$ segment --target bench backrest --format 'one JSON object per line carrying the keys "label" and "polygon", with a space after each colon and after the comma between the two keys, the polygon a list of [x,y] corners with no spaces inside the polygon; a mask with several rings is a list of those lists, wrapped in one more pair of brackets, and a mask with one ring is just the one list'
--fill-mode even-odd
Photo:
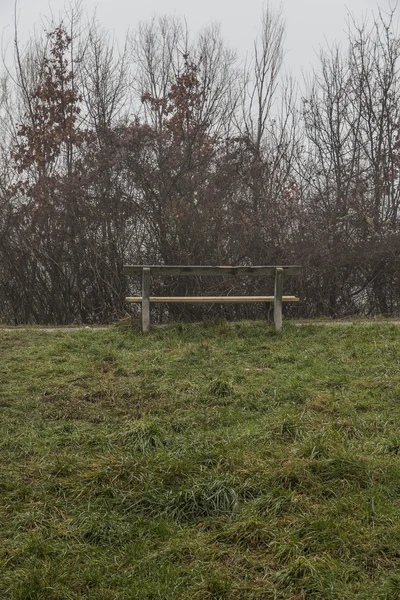
{"label": "bench backrest", "polygon": [[123,272],[127,275],[142,275],[144,268],[149,269],[152,275],[187,276],[258,276],[275,275],[277,269],[283,269],[285,275],[298,275],[301,270],[301,266],[253,266],[249,267],[245,266],[184,266],[146,265],[126,265]]}

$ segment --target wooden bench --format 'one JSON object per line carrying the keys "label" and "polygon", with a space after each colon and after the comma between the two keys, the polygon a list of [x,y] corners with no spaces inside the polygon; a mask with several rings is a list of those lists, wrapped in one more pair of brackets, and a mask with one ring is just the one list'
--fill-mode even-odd
{"label": "wooden bench", "polygon": [[[247,267],[241,266],[237,267],[223,266],[177,266],[125,265],[124,274],[130,276],[134,275],[142,277],[142,297],[126,297],[126,303],[141,303],[142,331],[147,332],[150,327],[150,304],[163,302],[168,303],[227,303],[274,302],[274,321],[276,329],[282,330],[282,302],[298,302],[299,298],[292,296],[283,296],[283,277],[287,275],[299,275],[301,266],[259,266]],[[275,287],[273,296],[184,296],[158,297],[150,296],[150,275],[187,276],[229,276],[233,277],[248,276],[268,276],[275,275]]]}

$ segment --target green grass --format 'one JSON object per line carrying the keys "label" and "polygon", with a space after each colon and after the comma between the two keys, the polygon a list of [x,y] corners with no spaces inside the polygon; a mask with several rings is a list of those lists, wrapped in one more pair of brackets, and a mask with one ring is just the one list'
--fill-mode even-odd
{"label": "green grass", "polygon": [[98,331],[42,332],[35,329],[12,332],[0,330],[0,598],[18,600],[151,600],[201,600],[218,599],[257,600],[355,599],[399,600],[400,594],[400,328],[388,324],[327,327],[287,325],[280,335],[263,323],[215,323],[163,326],[145,336],[127,326]]}

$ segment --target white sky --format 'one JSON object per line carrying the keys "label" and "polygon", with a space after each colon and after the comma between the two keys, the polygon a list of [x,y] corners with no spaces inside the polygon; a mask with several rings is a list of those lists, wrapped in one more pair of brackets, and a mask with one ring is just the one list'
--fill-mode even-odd
{"label": "white sky", "polygon": [[[174,0],[82,0],[82,6],[90,16],[96,7],[98,21],[107,29],[112,30],[117,38],[122,38],[128,27],[134,29],[139,21],[150,19],[154,14],[179,16],[186,18],[189,29],[195,33],[211,22],[220,22],[223,38],[229,46],[237,50],[239,56],[243,57],[252,50],[252,43],[258,31],[263,4],[261,0]],[[283,13],[286,23],[286,67],[298,78],[316,62],[316,54],[320,46],[345,39],[346,19],[349,13],[355,16],[356,20],[360,20],[378,7],[377,0],[282,0]],[[35,24],[39,24],[44,17],[52,14],[56,18],[65,4],[65,0],[18,0],[17,9],[20,38],[22,42],[27,39]],[[11,42],[13,37],[14,0],[0,0],[0,31],[4,45]],[[388,10],[396,0],[380,0],[378,5],[384,10]],[[271,0],[271,5],[276,8],[281,5],[280,1]],[[400,14],[400,3],[396,11]]]}

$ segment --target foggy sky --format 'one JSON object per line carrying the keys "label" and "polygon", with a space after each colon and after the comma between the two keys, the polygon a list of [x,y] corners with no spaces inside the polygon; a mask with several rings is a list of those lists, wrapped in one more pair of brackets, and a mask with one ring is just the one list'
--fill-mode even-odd
{"label": "foggy sky", "polygon": [[[254,38],[258,33],[263,4],[262,0],[202,0],[195,2],[187,0],[83,0],[82,5],[87,15],[92,15],[95,9],[98,21],[105,28],[114,32],[116,38],[122,40],[128,28],[135,29],[139,21],[149,20],[153,15],[172,15],[185,18],[190,31],[196,33],[212,22],[220,22],[223,37],[228,46],[236,50],[240,58],[245,58],[246,53],[251,53]],[[286,22],[285,63],[286,68],[299,78],[303,72],[308,72],[311,65],[316,64],[319,47],[336,42],[345,42],[346,20],[350,13],[359,21],[378,8],[377,0],[283,0],[282,5],[284,18]],[[18,27],[20,40],[24,42],[32,32],[35,24],[39,25],[52,14],[56,22],[61,10],[66,4],[64,0],[17,0]],[[0,0],[0,31],[2,35],[3,47],[12,45],[14,22],[14,0]],[[394,4],[389,0],[380,0],[379,5],[384,11]],[[280,7],[280,2],[270,2],[272,7]],[[400,6],[397,10],[400,17]]]}

